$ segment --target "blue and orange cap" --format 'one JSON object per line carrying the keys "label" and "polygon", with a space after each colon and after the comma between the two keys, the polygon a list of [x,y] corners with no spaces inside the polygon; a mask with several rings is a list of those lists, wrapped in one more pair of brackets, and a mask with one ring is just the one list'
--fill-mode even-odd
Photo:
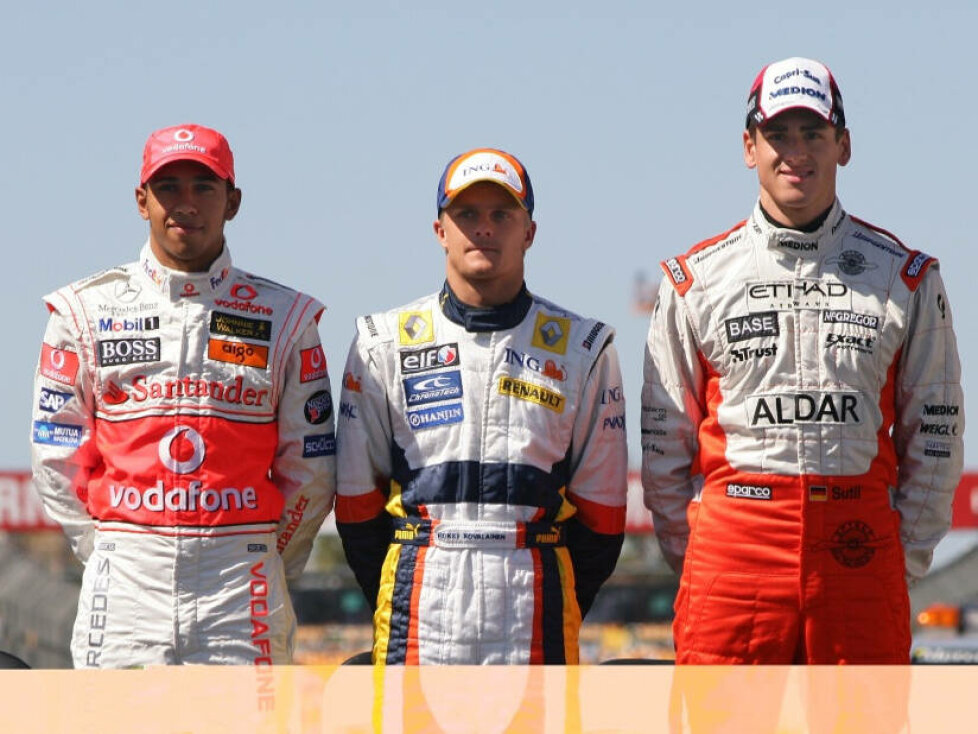
{"label": "blue and orange cap", "polygon": [[488,181],[498,184],[508,191],[532,218],[534,206],[534,198],[532,186],[528,173],[522,163],[514,156],[498,149],[486,148],[479,148],[461,154],[453,158],[446,167],[439,182],[437,197],[437,208],[439,215],[461,191],[479,181]]}

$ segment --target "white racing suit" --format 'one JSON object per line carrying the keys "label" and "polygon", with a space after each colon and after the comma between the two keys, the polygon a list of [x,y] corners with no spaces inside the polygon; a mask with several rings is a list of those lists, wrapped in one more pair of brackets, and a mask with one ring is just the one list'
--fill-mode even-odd
{"label": "white racing suit", "polygon": [[446,285],[442,291],[395,310],[360,318],[346,366],[338,419],[337,524],[349,562],[375,611],[373,659],[377,663],[444,663],[479,664],[577,663],[580,620],[616,564],[624,532],[627,457],[620,369],[609,326],[565,311],[524,291],[514,302],[498,308],[476,309],[460,304]]}
{"label": "white racing suit", "polygon": [[907,663],[910,640],[907,584],[927,571],[934,547],[950,527],[952,497],[962,471],[964,418],[959,365],[951,313],[935,259],[904,247],[889,234],[848,216],[837,202],[814,233],[777,228],[768,222],[758,205],[748,221],[662,264],[666,273],[652,317],[646,359],[642,409],[643,485],[660,545],[681,577],[674,629],[679,663]]}
{"label": "white racing suit", "polygon": [[34,481],[49,515],[60,524],[85,568],[72,644],[75,667],[109,667],[188,663],[275,664],[291,662],[295,619],[285,582],[300,575],[319,527],[331,507],[334,490],[335,439],[332,400],[317,324],[323,306],[308,296],[233,268],[227,247],[206,273],[182,273],[160,266],[147,243],[138,262],[105,271],[58,290],[45,298],[50,314],[35,380],[32,438]]}

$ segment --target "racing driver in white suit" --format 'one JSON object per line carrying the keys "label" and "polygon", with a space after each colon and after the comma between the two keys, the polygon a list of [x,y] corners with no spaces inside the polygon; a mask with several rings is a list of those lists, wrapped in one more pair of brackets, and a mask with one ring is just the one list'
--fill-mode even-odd
{"label": "racing driver in white suit", "polygon": [[333,502],[335,449],[333,406],[317,322],[324,307],[311,297],[235,268],[223,236],[224,226],[238,211],[242,192],[234,185],[233,157],[225,137],[210,128],[189,124],[155,131],[146,143],[136,203],[151,232],[138,261],[98,273],[44,297],[50,313],[35,380],[32,435],[34,481],[49,515],[60,523],[85,568],[71,648],[75,667],[125,667],[158,664],[212,663],[265,665],[291,662],[296,623],[285,582],[301,574],[315,535]]}

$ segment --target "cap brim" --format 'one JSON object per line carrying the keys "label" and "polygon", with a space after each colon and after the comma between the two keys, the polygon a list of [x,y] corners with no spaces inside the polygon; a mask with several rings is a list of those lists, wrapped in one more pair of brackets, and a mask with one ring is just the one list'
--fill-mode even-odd
{"label": "cap brim", "polygon": [[172,155],[166,156],[154,162],[152,166],[143,170],[141,174],[141,180],[140,185],[146,184],[160,169],[169,164],[180,161],[191,161],[199,163],[205,166],[221,179],[230,181],[233,185],[234,180],[228,171],[224,169],[211,158],[207,156],[185,151],[181,151]]}

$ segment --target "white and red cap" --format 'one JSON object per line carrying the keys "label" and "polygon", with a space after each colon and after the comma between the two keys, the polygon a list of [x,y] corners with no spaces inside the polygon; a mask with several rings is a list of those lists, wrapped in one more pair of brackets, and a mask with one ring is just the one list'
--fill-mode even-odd
{"label": "white and red cap", "polygon": [[227,139],[216,130],[195,124],[185,124],[161,129],[151,133],[144,148],[143,161],[140,177],[140,185],[145,184],[161,167],[175,161],[186,160],[196,161],[206,166],[220,178],[228,180],[233,184],[235,179],[233,155]]}
{"label": "white and red cap", "polygon": [[817,61],[800,57],[793,57],[766,65],[757,76],[751,88],[747,105],[747,128],[751,123],[760,124],[787,110],[794,109],[809,109],[836,127],[845,127],[845,118],[841,94],[832,74],[825,65]]}
{"label": "white and red cap", "polygon": [[462,191],[473,184],[482,181],[488,181],[498,184],[506,189],[532,217],[534,206],[534,196],[529,176],[523,164],[514,156],[498,149],[481,148],[472,150],[454,157],[447,165],[439,182],[437,198],[437,208],[440,213]]}

